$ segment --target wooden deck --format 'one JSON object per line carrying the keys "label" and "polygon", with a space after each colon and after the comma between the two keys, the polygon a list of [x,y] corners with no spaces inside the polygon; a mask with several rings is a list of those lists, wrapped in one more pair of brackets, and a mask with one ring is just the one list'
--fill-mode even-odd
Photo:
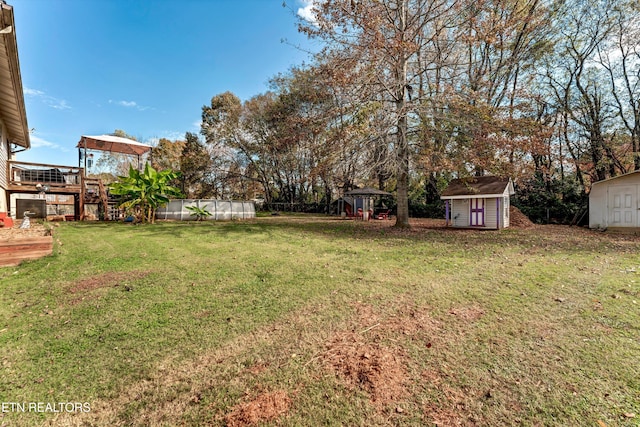
{"label": "wooden deck", "polygon": [[82,194],[84,170],[80,168],[65,166],[47,164],[13,161],[7,161],[7,179],[8,185],[7,190],[10,192],[33,193],[41,192],[43,187],[47,188],[46,193],[71,194]]}

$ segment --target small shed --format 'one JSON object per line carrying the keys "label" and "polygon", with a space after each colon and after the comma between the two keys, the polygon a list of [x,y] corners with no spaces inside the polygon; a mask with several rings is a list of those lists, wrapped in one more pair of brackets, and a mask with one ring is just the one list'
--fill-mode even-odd
{"label": "small shed", "polygon": [[482,177],[472,177],[452,180],[441,195],[441,199],[445,201],[445,218],[447,226],[466,228],[499,229],[509,227],[510,196],[515,194],[512,179],[493,176],[484,176]]}
{"label": "small shed", "polygon": [[640,171],[634,171],[629,173],[593,183],[589,196],[589,227],[594,229],[623,228],[627,229],[640,227]]}

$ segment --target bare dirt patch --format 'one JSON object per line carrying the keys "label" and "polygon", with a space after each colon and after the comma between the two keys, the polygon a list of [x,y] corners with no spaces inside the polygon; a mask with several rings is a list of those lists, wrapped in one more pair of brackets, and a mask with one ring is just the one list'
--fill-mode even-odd
{"label": "bare dirt patch", "polygon": [[398,333],[413,335],[425,330],[432,330],[437,327],[436,323],[425,311],[412,307],[405,307],[395,315],[382,318],[373,306],[359,301],[351,304],[356,313],[353,330],[334,333],[327,343],[322,358],[324,365],[339,376],[350,388],[363,390],[369,394],[371,400],[380,411],[394,402],[400,401],[408,395],[407,385],[411,380],[405,368],[408,362],[408,357],[402,348],[383,343],[390,337]]}
{"label": "bare dirt patch", "polygon": [[148,275],[149,271],[135,271],[126,273],[116,272],[110,272],[97,275],[92,277],[86,278],[73,284],[69,289],[69,292],[73,294],[90,291],[95,289],[107,287],[119,286],[128,282],[142,278]]}
{"label": "bare dirt patch", "polygon": [[468,306],[464,307],[457,307],[449,309],[449,314],[455,316],[463,321],[468,322],[474,322],[480,319],[485,313],[483,309],[477,306]]}
{"label": "bare dirt patch", "polygon": [[408,376],[403,367],[405,357],[402,352],[387,347],[379,343],[367,342],[362,334],[353,332],[338,333],[327,345],[327,350],[324,355],[324,362],[345,380],[349,386],[359,388],[369,393],[372,402],[381,407],[385,406],[404,397],[406,393],[405,385],[408,381]]}
{"label": "bare dirt patch", "polygon": [[27,238],[48,236],[52,235],[52,230],[44,225],[36,222],[31,222],[30,228],[23,229],[19,228],[19,224],[17,223],[12,227],[0,227],[0,241],[9,241]]}
{"label": "bare dirt patch", "polygon": [[397,313],[386,320],[386,327],[394,333],[398,333],[409,336],[425,336],[432,337],[436,335],[442,324],[439,320],[431,316],[428,307],[421,307],[410,304],[406,304],[399,309]]}
{"label": "bare dirt patch", "polygon": [[70,305],[74,306],[84,301],[99,298],[99,296],[91,293],[93,290],[104,288],[122,286],[127,286],[130,282],[144,277],[148,275],[149,271],[135,271],[126,273],[116,272],[110,272],[101,274],[81,280],[75,283],[68,288],[68,292],[75,297],[70,301]]}
{"label": "bare dirt patch", "polygon": [[239,427],[255,425],[259,423],[272,421],[282,416],[288,412],[291,406],[292,400],[286,392],[280,390],[278,391],[262,393],[250,401],[235,406],[230,413],[225,416],[225,422],[228,427]]}

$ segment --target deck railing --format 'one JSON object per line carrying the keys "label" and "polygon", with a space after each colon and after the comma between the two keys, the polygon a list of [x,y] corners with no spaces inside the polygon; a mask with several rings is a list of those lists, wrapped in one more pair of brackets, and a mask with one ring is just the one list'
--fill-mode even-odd
{"label": "deck railing", "polygon": [[78,167],[22,162],[10,160],[8,162],[8,182],[10,186],[34,186],[40,184],[47,187],[65,189],[63,188],[81,187],[82,181],[83,169]]}

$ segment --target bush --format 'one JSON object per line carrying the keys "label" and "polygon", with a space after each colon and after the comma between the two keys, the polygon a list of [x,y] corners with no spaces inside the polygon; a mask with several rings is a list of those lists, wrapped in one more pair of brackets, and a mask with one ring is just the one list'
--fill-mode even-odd
{"label": "bush", "polygon": [[574,177],[567,177],[563,180],[555,179],[546,180],[539,175],[529,180],[521,182],[516,186],[516,194],[512,201],[513,205],[518,208],[535,223],[547,223],[574,224],[581,219],[585,219],[588,215],[584,215],[588,206],[588,196],[582,187]]}
{"label": "bush", "polygon": [[423,201],[413,200],[409,200],[409,213],[410,217],[419,218],[444,218],[445,214],[445,206],[444,201],[440,200],[430,203],[426,203]]}

